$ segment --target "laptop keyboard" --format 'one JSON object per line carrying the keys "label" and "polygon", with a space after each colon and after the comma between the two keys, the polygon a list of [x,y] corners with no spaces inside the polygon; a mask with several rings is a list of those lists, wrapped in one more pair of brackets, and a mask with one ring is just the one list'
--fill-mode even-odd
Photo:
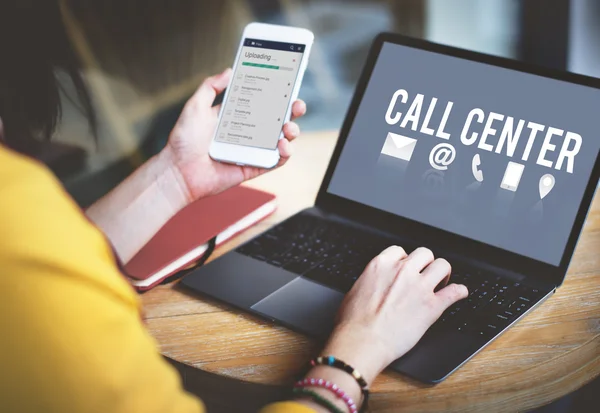
{"label": "laptop keyboard", "polygon": [[[296,215],[235,250],[240,253],[300,275],[342,292],[348,292],[372,258],[389,246],[395,244],[392,239],[376,235],[347,226],[308,215]],[[453,268],[453,273],[449,281],[466,285],[469,290],[469,296],[449,308],[433,326],[432,330],[448,329],[490,338],[502,330],[538,301],[544,294],[538,290],[506,278],[474,269]],[[412,250],[402,243],[406,251]]]}
{"label": "laptop keyboard", "polygon": [[364,269],[371,259],[388,246],[394,244],[391,241],[342,225],[307,215],[297,215],[275,227],[236,250],[238,252],[306,277],[343,292],[347,292],[362,273]]}
{"label": "laptop keyboard", "polygon": [[446,329],[470,333],[487,338],[492,338],[533,306],[546,294],[539,290],[497,275],[476,270],[457,270],[451,275],[450,282],[466,285],[469,291],[469,297],[456,303],[446,310],[434,325],[432,329]]}

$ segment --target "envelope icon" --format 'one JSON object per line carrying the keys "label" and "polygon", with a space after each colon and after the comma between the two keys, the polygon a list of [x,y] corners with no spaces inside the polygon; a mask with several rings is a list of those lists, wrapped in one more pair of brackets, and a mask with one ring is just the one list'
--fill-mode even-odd
{"label": "envelope icon", "polygon": [[410,161],[416,145],[417,141],[416,139],[410,138],[402,135],[396,134],[390,132],[387,136],[383,147],[380,153],[390,156],[406,161]]}

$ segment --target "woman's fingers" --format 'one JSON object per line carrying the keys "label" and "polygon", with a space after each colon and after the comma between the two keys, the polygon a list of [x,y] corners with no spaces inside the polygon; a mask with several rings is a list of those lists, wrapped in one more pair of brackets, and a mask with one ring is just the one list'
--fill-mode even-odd
{"label": "woman's fingers", "polygon": [[428,265],[422,272],[422,276],[426,279],[428,284],[432,290],[436,287],[441,283],[445,286],[446,282],[447,283],[451,273],[451,267],[450,263],[446,260],[442,258],[438,258]]}
{"label": "woman's fingers", "polygon": [[286,139],[281,139],[278,143],[278,148],[280,156],[280,164],[283,164],[291,156],[293,152],[292,148],[292,144]]}
{"label": "woman's fingers", "polygon": [[289,122],[285,124],[283,128],[284,136],[288,141],[292,141],[300,135],[300,129],[298,125],[294,122]]}
{"label": "woman's fingers", "polygon": [[371,260],[364,270],[362,274],[352,288],[352,292],[356,293],[360,292],[363,297],[361,301],[369,302],[373,306],[377,306],[379,302],[378,298],[384,295],[390,288],[402,265],[402,261],[407,255],[403,248],[396,246],[390,246],[383,251]]}
{"label": "woman's fingers", "polygon": [[401,265],[401,261],[407,257],[405,250],[401,247],[397,246],[390,246],[383,251],[377,256],[371,260],[367,267],[370,270],[369,273],[374,274],[378,277],[383,277],[391,281],[395,276],[399,270]]}
{"label": "woman's fingers", "polygon": [[355,285],[364,282],[368,283],[371,286],[375,286],[377,281],[382,282],[385,278],[387,285],[395,277],[399,264],[407,255],[403,248],[398,246],[390,246],[383,251],[369,262]]}
{"label": "woman's fingers", "polygon": [[206,78],[186,104],[186,108],[190,111],[195,113],[200,109],[210,109],[211,107],[214,114],[218,114],[220,107],[220,105],[212,107],[213,103],[217,95],[223,92],[229,83],[232,72],[230,68],[226,68],[222,73]]}
{"label": "woman's fingers", "polygon": [[450,284],[445,287],[439,291],[434,294],[438,298],[439,308],[439,312],[437,316],[441,315],[446,309],[456,302],[463,299],[467,298],[469,293],[467,287],[463,285],[459,284]]}
{"label": "woman's fingers", "polygon": [[406,259],[407,264],[414,270],[420,272],[431,263],[433,262],[434,256],[431,250],[423,247],[419,247],[412,252]]}
{"label": "woman's fingers", "polygon": [[391,282],[397,275],[400,270],[407,255],[405,251],[402,247],[396,246],[390,246],[380,253],[378,257],[375,257],[379,260],[380,268],[378,268],[379,272],[383,271],[384,272],[383,276],[386,280],[387,283]]}
{"label": "woman's fingers", "polygon": [[296,100],[293,105],[292,108],[292,120],[304,116],[306,112],[307,108],[305,102],[302,100]]}
{"label": "woman's fingers", "polygon": [[279,167],[286,163],[291,156],[293,151],[291,141],[292,141],[299,136],[300,132],[298,125],[294,122],[290,122],[285,124],[283,130],[285,139],[280,139],[278,143],[278,148],[280,156],[280,159],[277,165]]}
{"label": "woman's fingers", "polygon": [[219,74],[206,78],[197,90],[192,99],[195,99],[198,104],[205,107],[211,107],[217,95],[223,92],[229,82],[231,75],[231,69],[227,68],[226,70]]}
{"label": "woman's fingers", "polygon": [[389,247],[382,251],[379,255],[382,256],[389,257],[393,260],[398,260],[404,259],[407,255],[405,251],[402,247],[394,245]]}

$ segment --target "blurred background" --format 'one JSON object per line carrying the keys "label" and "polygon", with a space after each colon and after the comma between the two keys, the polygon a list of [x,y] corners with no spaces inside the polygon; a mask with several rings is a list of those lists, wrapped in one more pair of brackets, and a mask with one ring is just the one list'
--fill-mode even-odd
{"label": "blurred background", "polygon": [[244,26],[254,21],[307,27],[315,33],[316,41],[300,95],[309,105],[308,115],[300,121],[303,132],[339,129],[373,37],[381,31],[391,31],[460,47],[600,77],[600,2],[595,0],[555,0],[533,1],[505,0],[148,0],[63,0],[62,12],[68,38],[82,64],[99,119],[99,139],[95,142],[73,96],[73,87],[65,81],[63,123],[53,142],[67,144],[51,162],[69,191],[82,206],[89,205],[113,187],[145,160],[163,146],[184,102],[206,76],[219,72],[231,64]]}

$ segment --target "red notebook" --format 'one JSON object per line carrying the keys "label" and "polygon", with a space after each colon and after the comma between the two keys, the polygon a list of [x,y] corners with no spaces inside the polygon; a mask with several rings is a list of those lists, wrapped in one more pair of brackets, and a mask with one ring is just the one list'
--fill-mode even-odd
{"label": "red notebook", "polygon": [[198,261],[209,248],[209,241],[215,236],[217,246],[273,213],[276,208],[275,195],[243,186],[238,186],[214,196],[198,200],[183,209],[166,223],[146,245],[124,266],[134,288],[143,291],[152,288],[168,277]]}

